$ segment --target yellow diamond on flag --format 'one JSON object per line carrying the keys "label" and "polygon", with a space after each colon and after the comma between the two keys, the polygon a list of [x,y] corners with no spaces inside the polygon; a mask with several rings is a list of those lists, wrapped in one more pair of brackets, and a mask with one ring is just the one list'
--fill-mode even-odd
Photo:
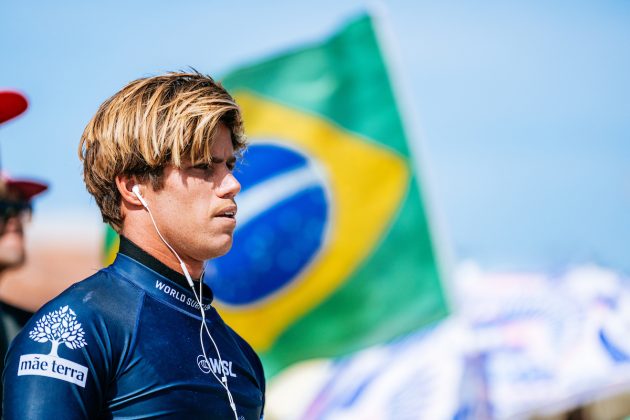
{"label": "yellow diamond on flag", "polygon": [[354,271],[369,254],[389,224],[398,209],[408,187],[409,173],[406,160],[381,145],[349,132],[318,116],[310,115],[251,94],[241,93],[235,97],[242,109],[248,136],[254,145],[257,139],[272,138],[290,147],[299,149],[322,167],[330,192],[330,222],[327,236],[324,244],[315,258],[294,280],[272,295],[261,301],[233,308],[219,302],[218,306],[225,319],[257,349],[266,350],[284,329],[327,297]]}

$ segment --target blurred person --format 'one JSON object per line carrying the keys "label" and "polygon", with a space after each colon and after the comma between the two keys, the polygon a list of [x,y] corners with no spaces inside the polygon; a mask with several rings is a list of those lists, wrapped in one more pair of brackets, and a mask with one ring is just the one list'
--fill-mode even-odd
{"label": "blurred person", "polygon": [[210,77],[197,73],[173,73],[135,80],[103,103],[84,131],[79,147],[87,190],[93,195],[104,219],[121,235],[120,250],[113,264],[73,286],[44,306],[29,322],[10,347],[3,378],[5,385],[4,401],[5,419],[80,418],[159,418],[256,419],[263,418],[265,383],[262,365],[254,350],[223,321],[212,305],[212,291],[202,282],[204,261],[225,254],[231,247],[236,221],[235,197],[241,187],[232,173],[239,153],[245,146],[240,110],[230,95]]}
{"label": "blurred person", "polygon": [[[25,225],[30,219],[32,211],[32,199],[47,189],[47,185],[34,181],[22,179],[13,179],[5,173],[0,173],[0,281],[4,280],[8,271],[20,268],[26,260],[26,254],[24,232]],[[32,313],[0,300],[0,366],[4,369],[4,358],[10,342],[29,319]],[[28,108],[28,102],[20,92],[3,90],[0,93],[0,125],[22,114]],[[0,393],[2,388],[0,384]]]}
{"label": "blurred person", "polygon": [[[4,174],[0,178],[0,282],[8,271],[21,267],[26,259],[24,231],[25,224],[30,221],[32,210],[32,199],[47,189],[47,185],[34,181],[13,179]],[[0,324],[0,350],[3,360],[9,343],[28,319],[32,313],[15,307],[7,303],[0,301],[2,320]]]}
{"label": "blurred person", "polygon": [[[3,174],[0,178],[0,282],[8,271],[19,268],[24,264],[26,257],[24,234],[24,225],[30,220],[32,209],[31,199],[47,189],[46,185],[33,181],[12,179]],[[4,360],[9,344],[30,318],[32,313],[0,300],[0,366],[4,369]],[[0,408],[0,417],[2,412]]]}

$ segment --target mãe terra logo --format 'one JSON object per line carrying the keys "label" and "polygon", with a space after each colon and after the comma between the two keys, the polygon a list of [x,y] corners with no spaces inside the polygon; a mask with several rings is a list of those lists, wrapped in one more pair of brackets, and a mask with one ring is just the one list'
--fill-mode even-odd
{"label": "m\u00e3e terra logo", "polygon": [[63,344],[72,351],[88,345],[84,338],[85,334],[81,325],[77,320],[76,313],[67,305],[47,314],[37,321],[35,327],[28,333],[31,339],[39,343],[51,343],[51,351],[47,354],[26,354],[21,356],[18,371],[18,376],[26,376],[30,375],[50,377],[79,385],[85,387],[87,376],[87,368],[72,361],[59,357],[58,352],[59,345]]}
{"label": "m\u00e3e terra logo", "polygon": [[59,344],[64,344],[70,349],[75,350],[88,344],[84,339],[84,332],[79,322],[78,324],[75,312],[66,305],[58,310],[47,314],[37,321],[34,329],[29,333],[29,337],[33,340],[40,343],[45,343],[49,341],[53,344],[49,355],[53,356],[57,356],[58,348]]}

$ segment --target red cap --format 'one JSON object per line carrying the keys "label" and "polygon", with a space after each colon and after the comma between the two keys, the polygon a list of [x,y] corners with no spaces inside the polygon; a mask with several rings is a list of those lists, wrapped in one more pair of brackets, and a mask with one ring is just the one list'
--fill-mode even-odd
{"label": "red cap", "polygon": [[10,120],[22,114],[28,108],[28,102],[24,95],[16,91],[0,91],[0,124]]}
{"label": "red cap", "polygon": [[7,187],[8,191],[13,191],[18,193],[22,199],[29,200],[35,196],[43,192],[48,189],[48,185],[43,183],[31,180],[21,179],[15,179],[10,177],[4,172],[1,176],[2,182],[4,182]]}

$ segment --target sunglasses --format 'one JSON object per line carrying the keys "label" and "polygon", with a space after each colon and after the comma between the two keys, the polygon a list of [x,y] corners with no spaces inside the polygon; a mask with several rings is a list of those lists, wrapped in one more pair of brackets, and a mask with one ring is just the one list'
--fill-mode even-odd
{"label": "sunglasses", "polygon": [[26,201],[17,201],[2,199],[0,199],[0,227],[4,226],[7,221],[12,218],[18,218],[22,221],[28,221],[32,213],[32,206],[30,202]]}

